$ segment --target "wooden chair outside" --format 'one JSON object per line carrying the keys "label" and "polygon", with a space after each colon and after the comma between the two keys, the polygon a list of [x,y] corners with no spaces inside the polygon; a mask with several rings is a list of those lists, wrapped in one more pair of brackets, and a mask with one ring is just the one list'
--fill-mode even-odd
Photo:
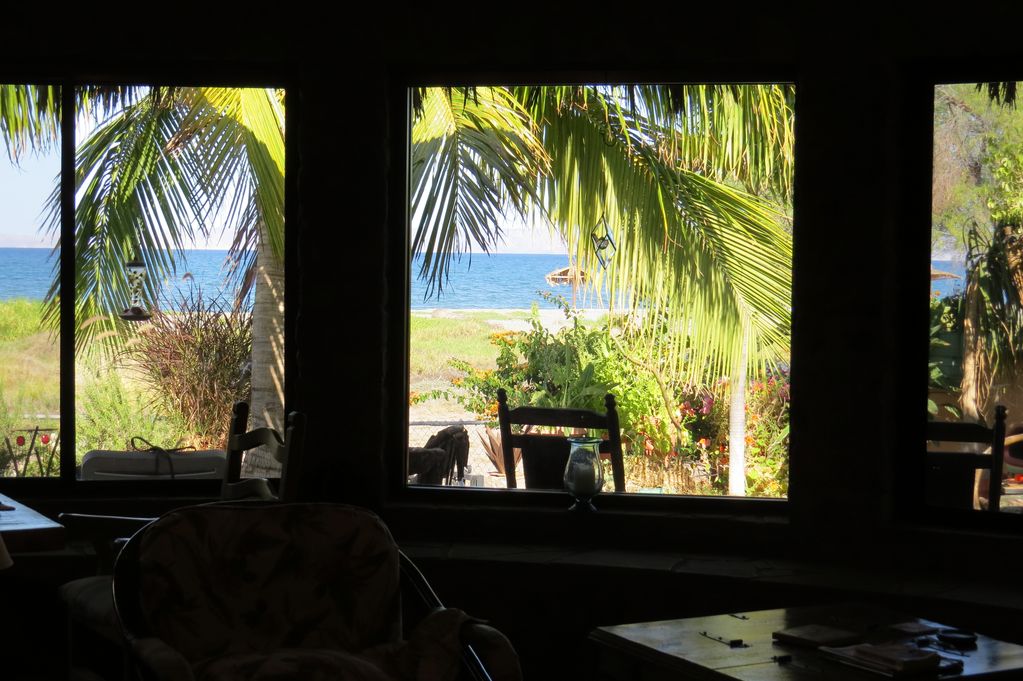
{"label": "wooden chair outside", "polygon": [[[990,428],[981,424],[952,422],[927,422],[927,446],[926,498],[930,504],[968,509],[980,508],[979,471],[990,470],[987,482],[987,510],[995,513],[999,512],[1002,489],[1002,479],[1006,433],[1006,408],[1000,405],[996,407],[994,424]],[[941,451],[933,447],[934,443],[976,444],[979,451]]]}
{"label": "wooden chair outside", "polygon": [[[234,406],[229,431],[227,447],[227,468],[221,491],[221,500],[236,500],[248,498],[271,500],[278,498],[283,501],[293,501],[297,499],[299,482],[298,473],[301,469],[301,457],[305,436],[305,414],[293,411],[288,415],[284,437],[273,428],[263,427],[246,431],[250,407],[244,402],[237,402]],[[281,463],[281,475],[278,496],[273,495],[265,478],[241,478],[241,465],[244,452],[265,445],[275,460]]]}
{"label": "wooden chair outside", "polygon": [[545,408],[528,406],[508,408],[506,390],[498,389],[498,413],[508,489],[517,487],[514,454],[515,448],[521,448],[525,488],[563,489],[563,475],[570,448],[567,435],[555,435],[531,433],[512,433],[512,425],[527,425],[592,430],[605,430],[609,437],[600,443],[600,453],[609,455],[611,460],[615,492],[625,492],[625,477],[618,416],[614,395],[605,395],[606,414],[580,409]]}

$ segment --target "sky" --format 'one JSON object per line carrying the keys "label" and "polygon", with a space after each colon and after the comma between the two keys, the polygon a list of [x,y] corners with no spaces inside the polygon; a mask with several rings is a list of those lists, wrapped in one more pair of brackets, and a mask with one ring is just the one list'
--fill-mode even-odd
{"label": "sky", "polygon": [[[55,150],[47,156],[23,158],[17,168],[6,158],[6,154],[0,153],[0,248],[52,248],[56,239],[38,231],[43,219],[43,209],[46,199],[55,186],[54,182],[60,168],[59,151]],[[545,227],[532,228],[518,220],[510,220],[504,227],[504,240],[492,253],[566,253],[565,246],[559,237],[551,237]],[[195,248],[228,249],[231,236],[221,236],[221,230],[214,228],[215,237],[210,243],[196,245]]]}
{"label": "sky", "polygon": [[[55,186],[55,179],[59,173],[60,159],[59,148],[47,155],[22,158],[17,167],[9,160],[4,152],[0,152],[0,248],[50,248],[55,245],[56,238],[43,233],[39,229],[43,222],[43,209],[47,198]],[[214,237],[209,242],[193,245],[197,249],[227,250],[230,245],[230,235],[223,235],[221,229],[214,228]]]}
{"label": "sky", "polygon": [[43,218],[43,208],[47,197],[55,186],[54,181],[59,172],[59,152],[48,156],[23,158],[17,168],[6,157],[6,153],[0,152],[0,247],[23,247],[46,248],[54,246],[55,239],[39,231]]}
{"label": "sky", "polygon": [[[563,240],[558,236],[551,236],[546,226],[539,225],[534,227],[522,222],[517,216],[508,220],[503,226],[503,241],[496,246],[491,252],[498,253],[538,253],[565,254],[567,250]],[[472,253],[479,253],[480,249],[474,248]]]}

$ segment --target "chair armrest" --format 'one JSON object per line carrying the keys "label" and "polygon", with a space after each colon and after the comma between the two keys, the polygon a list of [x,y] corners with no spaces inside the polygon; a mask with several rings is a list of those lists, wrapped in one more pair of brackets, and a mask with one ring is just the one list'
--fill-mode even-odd
{"label": "chair armrest", "polygon": [[58,521],[65,527],[72,538],[81,538],[91,540],[110,540],[120,537],[126,537],[133,534],[139,529],[155,519],[151,517],[135,517],[86,514],[65,512],[58,515]]}
{"label": "chair armrest", "polygon": [[140,677],[146,681],[195,681],[191,666],[183,656],[159,638],[148,637],[131,640],[130,645],[131,655],[137,667]]}
{"label": "chair armrest", "polygon": [[492,681],[522,681],[522,674],[518,656],[510,641],[503,633],[491,626],[477,621],[467,621],[462,626],[460,634],[462,642],[466,647],[463,657],[467,666],[472,669],[478,661],[486,675]]}
{"label": "chair armrest", "polygon": [[264,478],[246,478],[236,482],[226,482],[222,485],[221,496],[221,501],[233,501],[252,500],[273,501],[277,499],[270,489],[268,480]]}
{"label": "chair armrest", "polygon": [[116,542],[120,539],[126,539],[156,518],[148,517],[115,516],[73,513],[65,513],[58,514],[58,521],[65,527],[69,541],[81,540],[90,542],[95,552],[97,560],[97,571],[101,574],[109,574],[120,547]]}

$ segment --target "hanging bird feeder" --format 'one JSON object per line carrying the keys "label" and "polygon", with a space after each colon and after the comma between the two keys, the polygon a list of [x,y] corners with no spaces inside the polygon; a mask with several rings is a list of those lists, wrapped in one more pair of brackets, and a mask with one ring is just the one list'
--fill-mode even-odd
{"label": "hanging bird feeder", "polygon": [[146,276],[146,267],[144,262],[137,256],[124,266],[126,268],[129,288],[130,304],[119,316],[126,321],[145,321],[151,318],[151,313],[143,306],[142,293]]}

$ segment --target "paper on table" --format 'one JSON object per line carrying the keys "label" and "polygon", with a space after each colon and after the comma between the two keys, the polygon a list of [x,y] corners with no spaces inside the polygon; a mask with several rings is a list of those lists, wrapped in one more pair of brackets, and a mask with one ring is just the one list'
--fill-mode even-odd
{"label": "paper on table", "polygon": [[827,645],[836,646],[848,645],[857,641],[860,637],[854,632],[819,624],[808,624],[788,628],[773,632],[772,637],[780,643],[809,647],[815,647]]}
{"label": "paper on table", "polygon": [[897,676],[927,672],[949,673],[962,670],[964,662],[943,657],[934,651],[924,650],[912,644],[895,643],[878,645],[863,644],[841,647],[819,647],[822,653],[840,662],[890,676]]}

